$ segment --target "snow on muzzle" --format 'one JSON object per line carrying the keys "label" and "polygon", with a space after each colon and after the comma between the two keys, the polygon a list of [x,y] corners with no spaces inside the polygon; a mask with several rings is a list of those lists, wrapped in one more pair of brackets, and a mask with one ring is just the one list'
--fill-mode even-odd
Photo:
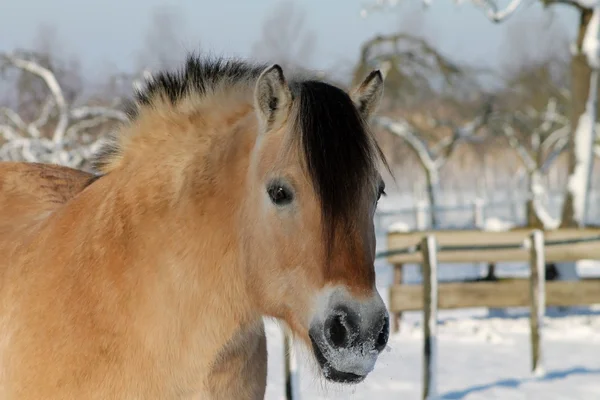
{"label": "snow on muzzle", "polygon": [[344,286],[324,290],[320,295],[317,302],[315,313],[310,325],[309,334],[312,344],[313,352],[326,379],[341,383],[357,383],[363,380],[373,369],[380,353],[386,347],[389,335],[389,317],[385,306],[377,290],[373,289],[373,295],[369,298],[359,300],[352,297]]}

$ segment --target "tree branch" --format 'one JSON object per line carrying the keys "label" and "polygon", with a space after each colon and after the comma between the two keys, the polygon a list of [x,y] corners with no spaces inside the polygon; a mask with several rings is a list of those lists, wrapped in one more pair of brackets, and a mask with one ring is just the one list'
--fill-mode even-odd
{"label": "tree branch", "polygon": [[405,140],[416,154],[424,167],[429,170],[437,168],[436,167],[434,158],[425,142],[415,134],[414,129],[410,124],[405,121],[395,121],[387,117],[379,116],[373,117],[373,123],[385,129],[389,132]]}
{"label": "tree branch", "polygon": [[499,11],[497,2],[493,0],[472,0],[474,4],[482,6],[487,9],[486,16],[492,21],[496,23],[502,22],[511,16],[520,6],[522,4],[522,0],[511,0],[507,7]]}
{"label": "tree branch", "polygon": [[79,120],[89,118],[103,117],[106,121],[110,120],[114,120],[124,122],[128,121],[127,115],[122,111],[110,108],[98,106],[84,106],[71,110],[70,114],[70,118],[74,120]]}
{"label": "tree branch", "polygon": [[537,165],[535,161],[535,157],[531,154],[527,148],[517,137],[513,128],[508,124],[504,124],[503,131],[507,139],[510,146],[515,149],[518,155],[521,159],[524,165],[528,172],[532,172],[537,170]]}
{"label": "tree branch", "polygon": [[596,3],[595,0],[542,0],[542,3],[547,6],[554,4],[562,4],[567,5],[578,8],[580,10],[593,8]]}
{"label": "tree branch", "polygon": [[452,135],[444,138],[434,145],[433,149],[431,151],[438,166],[439,169],[445,164],[454,151],[458,144],[462,142],[468,142],[472,143],[483,140],[483,137],[478,137],[477,134],[488,122],[489,118],[491,115],[491,107],[486,104],[483,115],[479,116],[468,122],[458,126],[450,121],[439,120],[435,120],[436,126],[445,126],[452,129]]}
{"label": "tree branch", "polygon": [[22,131],[27,131],[27,125],[19,115],[11,109],[10,109],[6,107],[2,107],[1,109],[0,107],[0,116],[4,116],[14,127]]}
{"label": "tree branch", "polygon": [[95,117],[81,120],[71,125],[68,129],[66,133],[65,138],[74,139],[78,134],[82,132],[99,126],[114,119],[107,116],[101,115]]}
{"label": "tree branch", "polygon": [[31,73],[41,78],[45,83],[52,95],[59,114],[57,124],[53,136],[53,141],[57,144],[61,142],[66,132],[69,122],[69,117],[68,106],[59,83],[51,70],[43,67],[37,63],[11,54],[0,54],[0,60],[17,68]]}
{"label": "tree branch", "polygon": [[[506,8],[500,11],[495,0],[471,0],[473,4],[478,5],[486,9],[486,16],[494,22],[501,22],[505,20],[513,14],[518,9],[522,2],[522,0],[512,0]],[[370,4],[363,6],[361,10],[361,17],[366,18],[371,13],[382,10],[386,6],[395,7],[399,0],[378,0],[376,1],[371,1]],[[565,2],[579,3],[592,1],[594,0],[559,0]],[[425,6],[429,6],[432,0],[421,0]]]}
{"label": "tree branch", "polygon": [[[78,168],[91,156],[91,152],[96,150],[101,140],[97,140],[90,144],[90,139],[79,133],[98,127],[110,121],[123,122],[128,122],[127,115],[123,112],[113,108],[101,106],[84,106],[71,109],[65,98],[57,78],[51,70],[44,67],[35,61],[35,54],[24,53],[20,54],[0,54],[0,67],[13,67],[32,74],[42,79],[50,92],[49,96],[40,110],[39,115],[35,121],[27,123],[15,112],[8,108],[0,109],[0,137],[4,139],[0,143],[0,159],[7,159],[15,161],[42,162],[56,163]],[[42,136],[40,129],[48,124],[51,117],[56,123],[51,140]]]}
{"label": "tree branch", "polygon": [[17,140],[22,138],[14,129],[14,128],[8,125],[4,124],[0,125],[0,133],[4,139],[8,142],[9,141]]}
{"label": "tree branch", "polygon": [[55,107],[55,103],[52,97],[49,97],[42,108],[41,112],[37,119],[31,124],[37,129],[47,124],[48,121]]}
{"label": "tree branch", "polygon": [[[547,171],[557,158],[567,149],[568,145],[568,138],[565,134],[565,137],[564,137],[555,142],[553,150],[547,155],[546,159],[540,168],[543,173],[546,173]],[[568,131],[569,127],[565,127],[565,131],[569,132]]]}
{"label": "tree branch", "polygon": [[549,148],[556,147],[560,143],[564,141],[564,140],[568,140],[568,136],[570,132],[570,127],[568,124],[558,129],[557,129],[545,137],[542,142],[542,147],[543,151],[548,151]]}

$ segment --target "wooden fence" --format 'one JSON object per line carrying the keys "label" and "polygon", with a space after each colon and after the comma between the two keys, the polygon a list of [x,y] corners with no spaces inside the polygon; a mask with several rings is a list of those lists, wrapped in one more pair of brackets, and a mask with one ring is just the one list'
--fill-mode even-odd
{"label": "wooden fence", "polygon": [[[390,233],[388,243],[389,251],[380,253],[378,257],[387,257],[396,270],[394,276],[398,280],[403,263],[418,263],[423,265],[423,285],[403,285],[396,281],[390,291],[389,307],[397,330],[401,311],[424,310],[424,335],[423,400],[436,396],[437,334],[437,309],[476,307],[498,308],[529,305],[530,309],[532,371],[537,375],[543,374],[543,354],[541,344],[542,332],[541,327],[547,305],[566,306],[600,304],[600,280],[561,281],[545,282],[545,261],[575,261],[583,259],[600,259],[600,228],[582,229],[565,229],[543,232],[539,230],[521,229],[505,232],[459,231],[445,231],[402,233]],[[505,281],[462,283],[437,283],[437,262],[475,262],[480,261],[530,261],[530,279],[517,279]]]}

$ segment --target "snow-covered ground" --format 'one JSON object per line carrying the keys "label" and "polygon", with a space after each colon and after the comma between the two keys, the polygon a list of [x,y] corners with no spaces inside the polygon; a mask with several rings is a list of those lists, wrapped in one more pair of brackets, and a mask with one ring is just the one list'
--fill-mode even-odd
{"label": "snow-covered ground", "polygon": [[[491,399],[514,400],[600,400],[600,308],[570,310],[569,315],[549,312],[542,335],[544,376],[536,377],[530,372],[530,355],[528,315],[527,310],[517,310],[511,314],[494,316],[483,310],[468,310],[441,312],[438,339],[438,399],[486,400]],[[301,399],[366,399],[371,400],[420,399],[422,388],[422,331],[419,313],[406,313],[401,332],[391,336],[388,351],[383,352],[374,371],[364,382],[354,387],[345,387],[324,382],[317,376],[311,363],[307,361],[310,353],[301,349],[299,375]],[[283,353],[283,340],[278,326],[269,321],[267,325],[269,354],[269,374],[266,400],[284,400]]]}

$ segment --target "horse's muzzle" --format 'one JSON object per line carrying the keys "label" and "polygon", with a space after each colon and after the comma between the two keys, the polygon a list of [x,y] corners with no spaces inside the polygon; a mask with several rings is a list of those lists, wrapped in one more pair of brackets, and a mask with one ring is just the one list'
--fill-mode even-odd
{"label": "horse's muzzle", "polygon": [[340,383],[357,383],[362,381],[372,370],[379,355],[386,346],[389,336],[389,317],[386,309],[377,292],[369,301],[359,301],[348,298],[347,293],[336,293],[337,289],[328,296],[325,308],[319,311],[313,320],[309,331],[313,352],[326,379]]}

